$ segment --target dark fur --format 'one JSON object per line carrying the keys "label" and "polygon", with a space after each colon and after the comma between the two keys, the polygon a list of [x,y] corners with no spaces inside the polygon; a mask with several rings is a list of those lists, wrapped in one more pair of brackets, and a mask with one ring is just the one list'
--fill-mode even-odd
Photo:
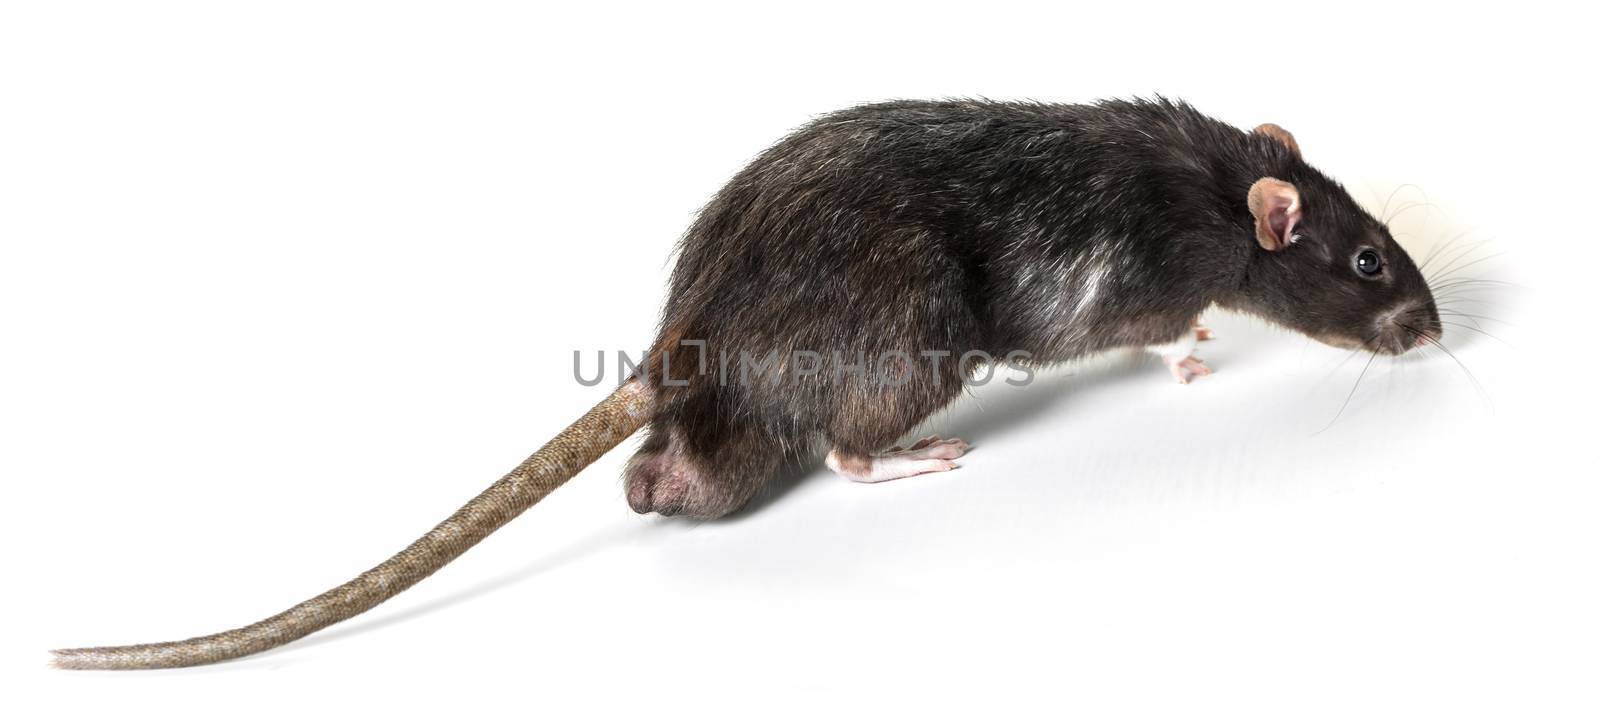
{"label": "dark fur", "polygon": [[[771,147],[735,176],[705,208],[683,238],[662,325],[645,371],[660,404],[648,440],[627,469],[629,503],[637,510],[715,518],[739,508],[756,493],[784,456],[806,452],[820,434],[847,456],[865,456],[888,446],[963,391],[959,362],[912,358],[908,384],[888,387],[884,377],[907,373],[892,359],[887,372],[872,365],[884,351],[1029,351],[1036,363],[1055,363],[1112,348],[1176,341],[1211,303],[1256,314],[1327,341],[1399,351],[1410,343],[1384,339],[1374,322],[1383,312],[1408,302],[1407,319],[1420,330],[1439,330],[1430,294],[1417,269],[1388,233],[1342,189],[1278,142],[1208,118],[1185,104],[1159,100],[1073,105],[963,101],[902,101],[862,106],[819,117]],[[1266,252],[1256,242],[1245,195],[1253,182],[1269,175],[1296,185],[1304,208],[1299,241],[1280,252]],[[798,350],[863,354],[869,370],[835,378],[830,363],[819,376],[719,380],[719,362]],[[1350,261],[1362,244],[1378,248],[1387,266],[1378,280],[1361,278]],[[707,341],[704,376],[695,349],[679,346],[682,339]],[[690,381],[683,387],[662,385],[662,374]]]}

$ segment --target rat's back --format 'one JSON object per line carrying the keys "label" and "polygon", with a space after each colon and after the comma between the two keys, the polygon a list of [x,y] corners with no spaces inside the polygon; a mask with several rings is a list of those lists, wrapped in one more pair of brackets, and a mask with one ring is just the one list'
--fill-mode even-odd
{"label": "rat's back", "polygon": [[[1120,285],[1138,282],[1107,271],[1150,264],[1166,252],[1112,248],[1107,241],[1163,239],[1175,215],[1162,189],[1195,172],[1170,150],[1194,123],[1213,123],[1184,106],[1165,102],[1114,102],[1092,106],[974,101],[897,101],[846,109],[809,122],[765,151],[734,177],[703,210],[681,241],[661,329],[644,372],[662,405],[649,439],[629,467],[629,501],[637,510],[714,517],[741,506],[784,454],[802,454],[820,434],[849,457],[878,451],[961,392],[964,377],[983,359],[961,357],[976,350],[999,357],[1020,348],[1046,360],[1066,358],[1110,345],[1117,336],[1147,337],[1148,330],[1120,332],[1103,317]],[[769,360],[776,374],[750,376],[751,365]],[[1089,306],[1070,297],[1073,289],[1093,291]],[[1144,327],[1182,325],[1164,320],[1138,322]],[[1162,214],[1140,214],[1140,204],[1154,205]]]}
{"label": "rat's back", "polygon": [[[886,345],[936,344],[987,350],[1025,348],[1055,360],[1093,351],[1090,310],[1071,291],[1089,289],[1106,298],[1107,268],[1157,268],[1179,249],[1185,220],[1213,213],[1220,202],[1206,194],[1209,170],[1198,149],[1242,135],[1178,102],[1117,101],[1083,105],[951,100],[886,102],[850,108],[819,117],[776,143],[739,172],[707,205],[681,240],[658,347],[687,335],[739,351],[777,347],[879,351]],[[1076,321],[1059,317],[1063,302],[1078,304]]]}

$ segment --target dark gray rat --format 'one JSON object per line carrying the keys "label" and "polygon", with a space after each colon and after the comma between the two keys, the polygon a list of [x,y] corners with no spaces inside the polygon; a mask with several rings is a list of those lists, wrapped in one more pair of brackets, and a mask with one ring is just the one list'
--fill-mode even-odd
{"label": "dark gray rat", "polygon": [[1193,354],[1201,312],[1213,304],[1264,318],[1334,345],[1397,354],[1441,336],[1440,320],[1424,277],[1386,229],[1335,183],[1305,162],[1291,134],[1269,123],[1247,133],[1177,102],[1161,99],[1076,105],[974,101],[902,101],[861,106],[820,117],[773,145],[734,177],[703,210],[682,240],[659,332],[642,365],[627,382],[530,458],[402,552],[344,584],[250,626],[182,641],[56,651],[56,666],[78,669],[138,669],[200,665],[263,651],[360,613],[418,582],[524,511],[643,425],[650,434],[626,467],[627,499],[634,510],[712,519],[737,510],[752,498],[786,457],[802,457],[825,439],[828,466],[852,480],[875,481],[950,469],[967,447],[961,440],[927,437],[907,448],[889,448],[920,422],[955,399],[985,361],[1048,365],[1123,346],[1155,349],[1181,383],[1210,372]]}
{"label": "dark gray rat", "polygon": [[[861,106],[818,118],[768,149],[738,174],[705,208],[683,239],[661,326],[646,367],[657,410],[625,478],[629,503],[636,511],[714,518],[738,509],[754,495],[786,454],[803,453],[819,437],[831,444],[827,465],[850,479],[873,481],[948,469],[967,446],[958,440],[925,439],[907,450],[885,451],[927,416],[951,403],[980,359],[961,352],[1026,352],[1031,363],[1058,363],[1108,349],[1149,346],[1160,353],[1181,383],[1210,371],[1192,355],[1200,313],[1212,304],[1254,314],[1334,345],[1399,353],[1441,333],[1439,318],[1424,277],[1384,226],[1357,205],[1342,187],[1306,163],[1289,132],[1267,123],[1249,134],[1175,101],[1157,100],[1074,105],[964,101],[902,101]],[[727,361],[776,352],[783,363],[796,351],[822,352],[828,363],[864,361],[864,370],[838,371],[838,366],[735,381],[719,373]]]}

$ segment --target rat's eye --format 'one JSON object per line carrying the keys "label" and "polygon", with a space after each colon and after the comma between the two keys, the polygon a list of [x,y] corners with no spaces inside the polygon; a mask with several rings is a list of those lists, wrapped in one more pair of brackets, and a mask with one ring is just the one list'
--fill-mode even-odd
{"label": "rat's eye", "polygon": [[1381,258],[1376,251],[1370,249],[1366,249],[1359,252],[1355,259],[1355,266],[1358,271],[1365,276],[1374,277],[1378,275],[1381,271],[1383,266]]}

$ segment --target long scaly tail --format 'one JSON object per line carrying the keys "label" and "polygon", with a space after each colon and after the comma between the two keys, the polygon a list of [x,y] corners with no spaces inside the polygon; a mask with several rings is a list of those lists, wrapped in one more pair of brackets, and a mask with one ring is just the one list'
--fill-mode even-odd
{"label": "long scaly tail", "polygon": [[169,668],[201,665],[232,659],[274,648],[364,612],[426,578],[502,526],[514,519],[641,427],[651,414],[650,393],[640,380],[625,383],[524,462],[398,554],[347,582],[271,617],[248,626],[180,641],[106,647],[53,650],[55,667],[67,669],[96,669],[119,670]]}

